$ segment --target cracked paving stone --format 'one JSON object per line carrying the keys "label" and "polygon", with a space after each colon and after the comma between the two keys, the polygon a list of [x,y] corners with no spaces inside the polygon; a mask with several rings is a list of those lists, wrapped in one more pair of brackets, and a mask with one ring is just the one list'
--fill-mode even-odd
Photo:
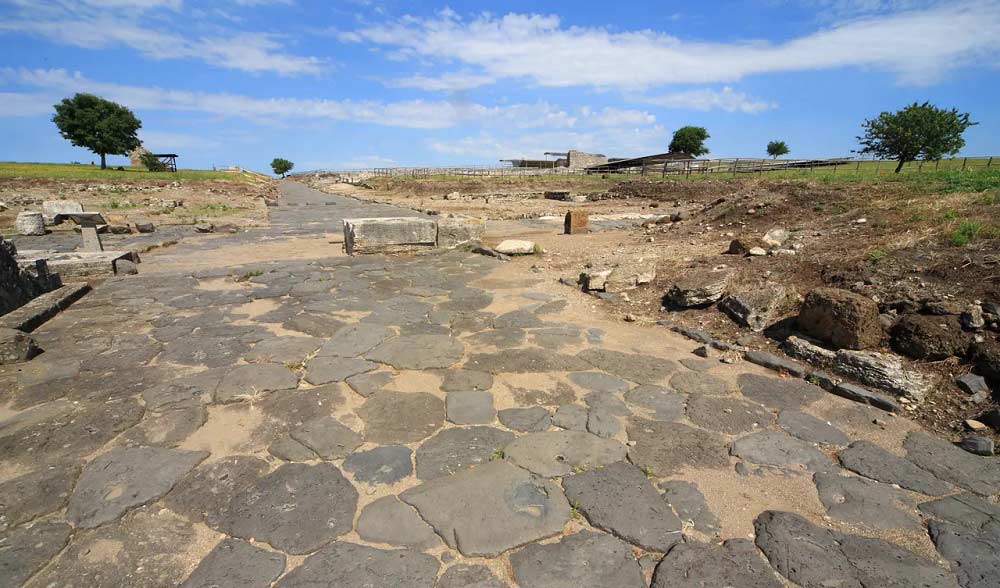
{"label": "cracked paving stone", "polygon": [[861,475],[888,484],[895,484],[901,487],[932,496],[941,496],[949,493],[954,489],[951,485],[937,478],[910,461],[892,454],[873,443],[864,440],[854,442],[846,449],[841,451],[838,456],[841,463],[844,467]]}
{"label": "cracked paving stone", "polygon": [[285,435],[270,444],[267,449],[268,453],[284,461],[293,462],[299,462],[314,461],[320,458],[313,450],[292,438],[290,435]]}
{"label": "cracked paving stone", "polygon": [[507,349],[520,346],[523,344],[526,338],[526,334],[524,330],[515,328],[498,328],[476,333],[466,338],[467,341],[476,345],[486,345],[495,347],[499,349]]}
{"label": "cracked paving stone", "polygon": [[361,359],[330,356],[318,356],[308,361],[306,365],[305,380],[314,385],[319,385],[343,381],[355,375],[371,372],[379,367],[376,363]]}
{"label": "cracked paving stone", "polygon": [[824,397],[825,391],[821,388],[803,380],[795,378],[778,378],[753,374],[742,374],[737,378],[741,393],[747,398],[763,405],[773,410],[797,410]]}
{"label": "cracked paving stone", "polygon": [[167,362],[195,366],[203,366],[211,368],[236,365],[237,361],[251,349],[250,343],[228,337],[210,337],[199,335],[190,335],[176,339],[166,344],[159,358],[159,362]]}
{"label": "cracked paving stone", "polygon": [[379,325],[367,324],[363,325],[351,325],[343,328],[332,335],[328,342],[323,345],[317,356],[335,356],[352,358],[367,352],[393,335],[392,329]]}
{"label": "cracked paving stone", "polygon": [[434,588],[508,588],[507,584],[496,578],[487,567],[480,565],[458,564],[448,568],[439,579]]}
{"label": "cracked paving stone", "polygon": [[339,407],[343,405],[345,401],[343,393],[336,383],[313,388],[296,390],[280,394],[270,395],[254,403],[255,409],[259,408],[267,416],[291,427],[297,426],[316,418],[323,416],[329,416]]}
{"label": "cracked paving stone", "polygon": [[216,368],[181,377],[143,390],[142,395],[146,405],[146,409],[152,411],[161,411],[170,409],[210,403],[214,397],[214,393],[223,376],[229,371],[225,368]]}
{"label": "cracked paving stone", "polygon": [[286,561],[284,554],[263,549],[241,540],[227,538],[221,541],[198,565],[189,577],[181,584],[181,588],[267,588],[284,572]]}
{"label": "cracked paving stone", "polygon": [[423,443],[415,452],[416,468],[416,476],[422,480],[429,480],[449,475],[487,462],[502,455],[503,448],[516,438],[510,432],[486,426],[478,426],[466,428],[452,428],[443,430]]}
{"label": "cracked paving stone", "polygon": [[80,463],[67,462],[43,467],[37,470],[0,483],[0,532],[4,532],[25,522],[30,521],[62,508],[67,502],[81,469]]}
{"label": "cracked paving stone", "polygon": [[491,373],[541,373],[585,370],[589,367],[581,360],[573,356],[557,353],[547,349],[539,348],[525,348],[508,350],[496,353],[483,353],[471,355],[466,363],[464,368],[485,371]]}
{"label": "cracked paving stone", "polygon": [[716,516],[710,509],[704,496],[695,483],[681,480],[669,480],[660,483],[659,487],[662,492],[662,498],[670,505],[681,520],[692,524],[694,529],[707,535],[714,535],[720,531],[720,523]]}
{"label": "cracked paving stone", "polygon": [[601,370],[639,384],[654,384],[663,380],[678,369],[678,364],[674,361],[646,355],[626,353],[603,349],[588,349],[576,354],[578,358]]}
{"label": "cracked paving stone", "polygon": [[567,404],[559,407],[554,414],[552,420],[553,424],[560,428],[577,431],[586,431],[588,412],[586,408],[578,405]]}
{"label": "cracked paving stone", "polygon": [[705,588],[709,587],[758,588],[780,588],[784,586],[769,563],[758,551],[752,542],[744,539],[730,539],[719,545],[689,542],[677,545],[666,555],[656,567],[651,588]]}
{"label": "cracked paving stone", "polygon": [[461,425],[480,424],[490,424],[496,419],[496,413],[493,403],[493,395],[487,391],[462,391],[448,393],[446,399],[446,408],[447,418],[450,422]]}
{"label": "cracked paving stone", "polygon": [[215,401],[221,403],[237,402],[249,398],[255,398],[260,395],[275,391],[290,390],[295,389],[298,385],[298,376],[290,370],[277,364],[248,364],[235,367],[224,376],[215,391]]}
{"label": "cracked paving stone", "polygon": [[392,484],[399,481],[413,473],[412,456],[412,450],[404,446],[383,446],[372,449],[353,453],[346,458],[343,464],[343,469],[352,473],[355,480],[372,484]]}
{"label": "cracked paving stone", "polygon": [[18,528],[0,538],[0,585],[11,587],[20,586],[53,558],[67,545],[72,529],[67,523],[41,521]]}
{"label": "cracked paving stone", "polygon": [[560,533],[570,516],[570,507],[558,486],[550,481],[539,478],[505,460],[497,460],[448,476],[429,481],[403,492],[399,498],[417,509],[421,516],[449,546],[467,556],[494,557],[507,550]]}
{"label": "cracked paving stone", "polygon": [[931,538],[940,554],[950,563],[962,588],[994,588],[1000,571],[1000,539],[997,535],[980,534],[970,528],[934,520],[928,526]]}
{"label": "cracked paving stone", "polygon": [[284,321],[281,325],[286,329],[299,332],[313,337],[324,338],[330,337],[334,333],[345,326],[344,322],[328,315],[316,313],[304,312],[292,317]]}
{"label": "cracked paving stone", "polygon": [[266,362],[284,365],[301,363],[309,356],[316,352],[323,344],[323,340],[315,337],[302,337],[284,336],[266,339],[259,342],[243,357],[249,362]]}
{"label": "cracked paving stone", "polygon": [[533,328],[542,327],[544,324],[535,314],[527,310],[514,310],[498,316],[494,320],[494,329],[520,328]]}
{"label": "cracked paving stone", "polygon": [[440,539],[429,525],[423,521],[412,507],[399,501],[396,496],[387,496],[376,500],[365,507],[358,518],[357,529],[358,535],[366,541],[404,547],[412,547],[420,550],[432,548],[441,544]]}
{"label": "cracked paving stone", "polygon": [[70,498],[66,518],[80,528],[93,528],[121,517],[127,510],[150,502],[164,495],[184,476],[209,455],[206,451],[183,451],[150,447],[115,448],[97,457],[85,467]]}
{"label": "cracked paving stone", "polygon": [[720,396],[694,395],[687,401],[687,416],[695,424],[703,428],[729,435],[736,435],[766,429],[774,420],[773,415],[768,411],[758,404],[737,398]]}
{"label": "cracked paving stone", "polygon": [[610,439],[616,436],[621,430],[621,425],[613,412],[604,407],[591,408],[588,414],[586,427],[587,431],[599,437]]}
{"label": "cracked paving stone", "polygon": [[475,390],[490,390],[493,385],[493,375],[489,373],[481,371],[456,368],[438,372],[442,377],[441,390],[447,392],[451,392]]}
{"label": "cracked paving stone", "polygon": [[631,387],[630,383],[617,377],[607,374],[599,372],[574,372],[567,375],[568,379],[577,385],[585,389],[597,392],[613,393],[618,392],[626,392]]}
{"label": "cracked paving stone", "polygon": [[826,509],[829,516],[844,521],[876,529],[901,529],[918,532],[923,531],[923,525],[912,512],[912,506],[907,513],[901,507],[904,494],[891,486],[855,476],[844,476],[834,473],[818,472],[813,477],[820,500]]}
{"label": "cracked paving stone", "polygon": [[707,359],[686,358],[679,360],[679,363],[690,370],[703,373],[708,371],[721,365],[719,361],[715,359]]}
{"label": "cracked paving stone", "polygon": [[704,395],[723,396],[731,394],[730,386],[723,380],[714,376],[707,374],[688,371],[682,371],[672,376],[669,382],[670,388],[679,393],[693,396],[698,395]]}
{"label": "cracked paving stone", "polygon": [[218,528],[220,519],[233,496],[256,483],[269,469],[266,461],[252,456],[240,455],[224,457],[217,461],[199,466],[178,482],[162,501],[167,507],[195,522],[202,522],[213,528]]}
{"label": "cracked paving stone", "polygon": [[790,434],[805,441],[837,447],[845,447],[850,443],[850,439],[841,431],[829,423],[803,412],[791,410],[783,410],[779,416],[776,424]]}
{"label": "cracked paving stone", "polygon": [[734,441],[732,445],[732,455],[758,465],[769,466],[795,471],[819,472],[832,470],[836,467],[832,459],[820,451],[813,445],[782,432],[770,431],[760,431]]}
{"label": "cracked paving stone", "polygon": [[950,572],[900,547],[882,540],[842,533],[816,526],[797,514],[785,512],[766,511],[755,519],[756,543],[775,569],[783,576],[803,588],[829,588],[831,579],[837,579],[839,588],[908,588],[916,586],[923,588],[954,588],[958,585]]}
{"label": "cracked paving stone", "polygon": [[366,425],[364,435],[365,441],[380,444],[409,444],[425,439],[442,427],[445,413],[444,402],[435,396],[428,393],[403,393],[382,390],[369,397],[361,407],[356,410],[357,414]]}
{"label": "cracked paving stone", "polygon": [[[565,326],[561,327],[551,327],[531,330],[532,342],[538,346],[553,349],[558,349],[570,345],[575,345],[579,343],[581,338],[581,332],[579,328],[572,326]],[[537,310],[535,314],[540,314]]]}
{"label": "cracked paving stone", "polygon": [[345,382],[358,394],[366,398],[371,396],[381,390],[393,380],[393,376],[392,372],[381,371],[358,374],[346,378]]}
{"label": "cracked paving stone", "polygon": [[636,387],[625,394],[625,402],[652,412],[652,419],[662,421],[676,421],[684,414],[684,409],[687,398],[683,395],[675,393],[664,387],[648,384]]}
{"label": "cracked paving stone", "polygon": [[535,433],[519,437],[504,448],[504,456],[513,463],[538,475],[546,477],[559,477],[581,470],[604,466],[624,459],[626,452],[625,446],[614,440],[601,438],[586,432],[567,430]]}
{"label": "cracked paving stone", "polygon": [[431,368],[449,368],[462,358],[464,346],[454,338],[444,335],[415,335],[397,337],[386,341],[364,354],[367,359],[390,365],[397,369],[421,370]]}
{"label": "cracked paving stone", "polygon": [[361,435],[341,423],[331,416],[321,416],[304,423],[290,432],[290,437],[312,450],[323,459],[330,460],[344,458],[363,443]]}
{"label": "cracked paving stone", "polygon": [[929,516],[966,527],[984,535],[991,535],[995,541],[1000,541],[1000,507],[985,500],[971,493],[962,493],[926,502],[919,505],[919,510]]}
{"label": "cracked paving stone", "polygon": [[511,564],[515,581],[523,588],[645,588],[646,584],[640,567],[628,545],[610,535],[586,530],[565,537],[557,542],[546,544],[532,544],[511,555]]}
{"label": "cracked paving stone", "polygon": [[539,432],[548,430],[552,421],[548,410],[543,407],[538,406],[526,408],[511,408],[498,411],[498,418],[503,425],[513,430],[521,432]]}
{"label": "cracked paving stone", "polygon": [[629,463],[618,462],[606,466],[563,478],[562,483],[566,496],[573,505],[583,513],[591,524],[633,544],[652,551],[665,552],[682,539],[682,523],[656,490],[643,472]]}
{"label": "cracked paving stone", "polygon": [[204,425],[207,420],[207,412],[204,406],[197,405],[160,411],[153,411],[147,410],[141,422],[124,433],[117,443],[126,446],[154,446],[172,448],[178,446],[188,437]]}
{"label": "cracked paving stone", "polygon": [[263,541],[289,554],[303,554],[312,552],[351,530],[357,505],[358,493],[337,467],[329,463],[310,464],[286,463],[233,496],[220,521],[219,530],[234,537]]}
{"label": "cracked paving stone", "polygon": [[904,442],[908,460],[941,479],[981,495],[988,496],[995,494],[1000,486],[1000,458],[978,456],[965,451],[943,440],[933,438],[923,432],[910,432]]}
{"label": "cracked paving stone", "polygon": [[435,557],[407,549],[385,550],[351,543],[336,541],[311,555],[298,567],[292,570],[275,584],[275,588],[317,588],[324,587],[433,588],[439,565]]}
{"label": "cracked paving stone", "polygon": [[701,468],[727,467],[730,463],[725,440],[717,434],[695,428],[679,423],[666,423],[637,418],[631,418],[627,428],[628,438],[636,443],[628,449],[628,460],[643,469],[649,468],[656,476],[668,476],[685,466]]}

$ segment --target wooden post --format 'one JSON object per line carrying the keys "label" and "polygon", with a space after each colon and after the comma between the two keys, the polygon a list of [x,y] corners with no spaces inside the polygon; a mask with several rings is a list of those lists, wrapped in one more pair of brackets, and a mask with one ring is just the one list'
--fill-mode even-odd
{"label": "wooden post", "polygon": [[965,171],[968,159],[967,157],[963,159],[962,171]]}
{"label": "wooden post", "polygon": [[733,163],[733,177],[736,177],[739,163],[739,158],[737,158]]}
{"label": "wooden post", "polygon": [[992,163],[993,157],[991,156],[988,161],[986,168],[986,169],[990,169]]}

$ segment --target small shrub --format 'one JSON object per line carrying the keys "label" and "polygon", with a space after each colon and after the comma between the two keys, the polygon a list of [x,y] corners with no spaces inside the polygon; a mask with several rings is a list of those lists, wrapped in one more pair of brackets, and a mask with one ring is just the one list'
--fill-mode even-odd
{"label": "small shrub", "polygon": [[954,220],[958,218],[958,212],[950,209],[950,210],[945,211],[943,218],[946,220]]}
{"label": "small shrub", "polygon": [[876,249],[869,252],[868,256],[870,261],[876,263],[880,261],[888,256],[888,252],[882,249]]}
{"label": "small shrub", "polygon": [[149,172],[161,172],[166,171],[167,168],[165,163],[161,162],[154,154],[147,152],[141,155],[141,163]]}
{"label": "small shrub", "polygon": [[952,233],[950,237],[950,242],[955,246],[962,247],[967,245],[977,238],[982,230],[982,224],[976,221],[971,221],[967,220],[961,222],[958,227]]}

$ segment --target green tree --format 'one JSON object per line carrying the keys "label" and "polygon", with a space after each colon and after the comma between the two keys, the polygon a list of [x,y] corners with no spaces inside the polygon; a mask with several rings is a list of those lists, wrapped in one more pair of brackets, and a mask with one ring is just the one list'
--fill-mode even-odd
{"label": "green tree", "polygon": [[877,118],[863,121],[864,135],[857,137],[862,149],[856,152],[863,154],[871,154],[884,159],[898,159],[898,164],[894,172],[899,173],[906,162],[918,160],[940,160],[943,156],[957,154],[965,144],[962,135],[967,128],[979,123],[971,122],[969,113],[960,113],[955,109],[948,110],[939,108],[927,102],[920,104],[916,102],[896,112],[882,112]]}
{"label": "green tree", "polygon": [[148,152],[145,152],[140,155],[141,164],[149,171],[154,172],[165,172],[168,166],[152,153]]}
{"label": "green tree", "polygon": [[285,177],[286,174],[293,169],[294,165],[291,161],[281,158],[276,158],[271,161],[271,166],[274,173]]}
{"label": "green tree", "polygon": [[136,134],[141,125],[140,120],[126,107],[91,94],[77,93],[71,98],[66,98],[54,106],[56,114],[51,118],[58,128],[62,137],[70,141],[74,146],[83,147],[99,155],[101,159],[101,169],[106,169],[106,154],[126,155],[141,144]]}
{"label": "green tree", "polygon": [[685,126],[675,131],[671,142],[668,149],[670,153],[685,153],[690,155],[696,157],[709,153],[709,150],[704,143],[710,136],[706,129],[702,127],[690,126]]}
{"label": "green tree", "polygon": [[767,145],[767,154],[775,159],[780,156],[785,155],[789,153],[789,149],[787,145],[784,141],[775,140],[769,142]]}

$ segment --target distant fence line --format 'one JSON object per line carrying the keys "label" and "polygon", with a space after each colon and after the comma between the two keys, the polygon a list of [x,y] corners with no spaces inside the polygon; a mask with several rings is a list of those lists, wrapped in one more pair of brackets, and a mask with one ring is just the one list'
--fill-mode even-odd
{"label": "distant fence line", "polygon": [[[734,176],[745,174],[761,174],[785,171],[792,171],[801,174],[817,173],[817,169],[827,174],[882,175],[893,174],[898,161],[863,159],[846,157],[839,158],[799,160],[755,158],[735,158],[701,159],[661,162],[643,162],[627,168],[609,169],[532,168],[505,166],[390,167],[355,170],[319,170],[299,173],[294,175],[340,176],[341,181],[363,181],[367,179],[383,177],[414,178],[442,176],[491,177],[515,177],[569,175],[628,175],[655,176],[725,174]],[[938,171],[968,171],[1000,168],[1000,156],[950,158],[934,161],[915,161],[906,163],[902,171],[906,173],[922,173]]]}

